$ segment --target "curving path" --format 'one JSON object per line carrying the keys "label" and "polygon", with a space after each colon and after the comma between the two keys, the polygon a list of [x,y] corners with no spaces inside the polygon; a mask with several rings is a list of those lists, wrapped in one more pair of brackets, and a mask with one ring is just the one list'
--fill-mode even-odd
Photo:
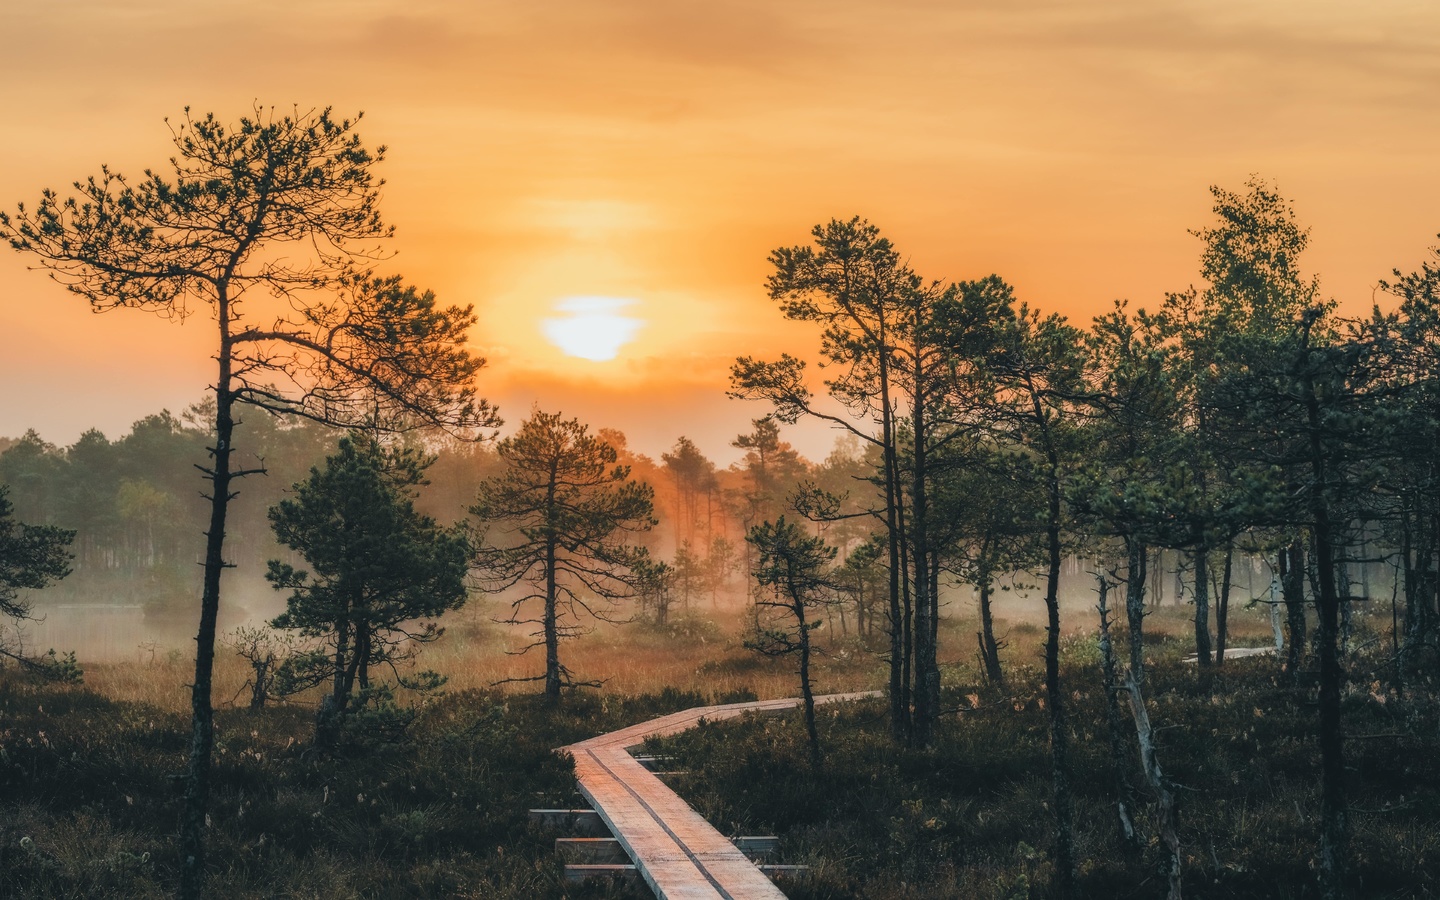
{"label": "curving path", "polygon": [[[778,712],[794,708],[802,702],[799,698],[784,699],[691,708],[561,748],[573,756],[579,787],[634,862],[636,869],[660,900],[783,900],[784,896],[745,855],[633,757],[629,751],[650,737],[671,735],[698,725],[701,720],[716,721],[752,712]],[[881,691],[816,696],[816,704],[880,697]]]}

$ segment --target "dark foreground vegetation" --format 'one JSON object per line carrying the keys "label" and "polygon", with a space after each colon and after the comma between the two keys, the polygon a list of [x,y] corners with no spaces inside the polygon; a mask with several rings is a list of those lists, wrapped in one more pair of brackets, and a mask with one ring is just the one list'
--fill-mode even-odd
{"label": "dark foreground vegetation", "polygon": [[[672,694],[635,699],[581,697],[564,710],[542,709],[540,699],[469,692],[445,697],[427,707],[401,743],[351,743],[347,752],[323,755],[312,749],[313,713],[307,708],[233,709],[218,712],[213,795],[206,838],[212,862],[207,897],[445,897],[518,898],[630,896],[596,887],[564,889],[551,835],[530,828],[526,813],[531,806],[577,803],[571,765],[549,748],[698,702],[696,696]],[[183,758],[188,728],[185,716],[139,704],[110,701],[88,690],[27,682],[8,675],[0,684],[6,726],[0,737],[0,897],[172,897],[179,881],[177,761]]]}
{"label": "dark foreground vegetation", "polygon": [[[895,748],[879,705],[821,709],[818,722],[827,757],[823,769],[810,768],[804,731],[794,719],[715,724],[657,743],[655,750],[675,756],[674,768],[691,771],[676,787],[709,820],[730,833],[778,833],[784,861],[811,865],[812,877],[785,889],[792,900],[967,898],[1002,900],[1053,896],[1053,872],[1049,849],[1049,749],[1040,673],[1032,668],[1015,681],[1020,694],[961,687],[945,694],[946,714],[930,749]],[[1213,898],[1300,898],[1317,896],[1314,836],[1320,809],[1319,750],[1306,725],[1314,714],[1314,692],[1287,688],[1269,659],[1247,659],[1228,664],[1222,690],[1212,694],[1196,689],[1193,669],[1171,653],[1152,673],[1153,706],[1173,725],[1161,733],[1161,753],[1181,798],[1179,814],[1186,896]],[[1427,762],[1436,750],[1437,704],[1356,688],[1344,701],[1351,728],[1354,879],[1358,897],[1427,897],[1440,874],[1440,778]],[[1166,894],[1166,854],[1152,822],[1141,816],[1139,846],[1124,841],[1118,821],[1093,644],[1081,641],[1067,648],[1064,672],[1071,685],[1079,888],[1087,897],[1150,898]]]}
{"label": "dark foreground vegetation", "polygon": [[[526,809],[579,803],[569,764],[549,748],[681,708],[754,696],[733,688],[719,696],[684,689],[624,697],[601,691],[575,694],[558,708],[537,697],[468,690],[430,700],[400,742],[351,739],[331,754],[314,750],[310,704],[218,711],[209,897],[409,897],[560,898],[643,896],[619,885],[565,885],[550,835],[527,824]],[[948,660],[944,712],[930,748],[895,747],[882,701],[817,710],[823,762],[815,767],[800,715],[700,727],[654,748],[676,757],[676,789],[723,832],[782,836],[781,861],[810,865],[812,878],[784,886],[791,898],[1039,898],[1053,894],[1048,733],[1037,628],[1011,628],[1010,681],[1005,689],[983,684],[980,668]],[[34,681],[11,669],[0,679],[0,897],[168,897],[179,881],[176,813],[187,722],[181,712],[108,699],[91,688]],[[1178,797],[1185,892],[1194,897],[1314,897],[1320,758],[1312,726],[1316,691],[1308,682],[1294,688],[1271,657],[1230,660],[1207,691],[1180,658],[1188,642],[1156,630],[1147,640],[1154,658],[1146,692],[1159,728],[1159,753]],[[1352,876],[1360,897],[1421,897],[1440,876],[1440,774],[1434,766],[1440,710],[1426,685],[1398,693],[1379,682],[1372,655],[1361,653],[1344,700],[1352,805]],[[1079,885],[1089,897],[1153,897],[1165,894],[1165,853],[1148,803],[1139,805],[1136,846],[1121,838],[1095,637],[1077,633],[1064,641],[1061,664],[1071,693]],[[696,685],[725,671],[761,679],[791,664],[749,654],[735,649],[695,674]],[[824,691],[861,672],[834,660],[817,671]],[[184,678],[180,664],[158,673]],[[630,648],[654,655],[653,642]]]}

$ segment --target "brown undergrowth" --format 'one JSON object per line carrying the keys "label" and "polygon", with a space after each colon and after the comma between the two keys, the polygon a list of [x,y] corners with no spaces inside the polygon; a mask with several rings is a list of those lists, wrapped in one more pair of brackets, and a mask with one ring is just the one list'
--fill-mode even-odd
{"label": "brown undergrowth", "polygon": [[[1011,685],[1005,691],[976,682],[976,670],[952,670],[945,701],[949,709],[931,749],[896,748],[880,702],[825,708],[819,716],[825,761],[818,771],[809,765],[804,732],[796,717],[716,723],[651,744],[650,751],[674,757],[675,788],[709,819],[730,833],[779,833],[785,862],[809,864],[812,877],[786,887],[791,900],[925,900],[957,897],[1000,900],[1049,896],[1051,826],[1047,722],[1038,668],[1011,669]],[[1206,689],[1193,666],[1179,661],[1184,644],[1157,629],[1148,692],[1162,765],[1179,798],[1186,896],[1210,898],[1317,898],[1315,872],[1320,806],[1315,700],[1309,685],[1291,686],[1268,657],[1229,661]],[[1432,683],[1398,696],[1382,685],[1384,659],[1364,651],[1351,660],[1354,676],[1345,701],[1352,831],[1350,881],[1357,898],[1426,897],[1440,881],[1440,773],[1432,763],[1440,743],[1440,710]],[[1164,851],[1149,810],[1141,810],[1139,847],[1122,840],[1093,638],[1075,635],[1065,640],[1063,669],[1070,696],[1080,886],[1089,897],[1146,898],[1165,896]]]}
{"label": "brown undergrowth", "polygon": [[[493,688],[491,682],[531,673],[535,659],[504,654],[524,640],[477,617],[459,620],[421,662],[451,677],[447,694],[424,702],[401,743],[359,742],[329,757],[312,749],[312,697],[254,712],[244,708],[244,664],[228,658],[220,669],[210,897],[434,897],[535,898],[639,896],[622,886],[566,885],[549,835],[528,826],[526,808],[579,803],[568,762],[550,748],[692,705],[794,694],[790,666],[740,649],[737,623],[681,617],[669,628],[605,626],[568,646],[567,663],[584,677],[610,677],[602,689],[572,694],[556,709],[521,685]],[[813,877],[785,888],[795,898],[1044,897],[1049,883],[1048,761],[1036,655],[1043,634],[1024,623],[1006,624],[1008,687],[977,683],[972,622],[959,619],[945,625],[946,718],[932,750],[896,749],[879,702],[821,710],[824,768],[810,770],[798,721],[786,717],[706,726],[660,747],[693,773],[677,785],[723,831],[782,835],[783,861],[808,863]],[[90,667],[85,686],[44,685],[0,672],[0,897],[158,897],[173,894],[177,870],[178,775],[185,759],[187,661],[157,653],[127,664]],[[1157,665],[1149,686],[1162,763],[1179,788],[1187,889],[1199,897],[1301,897],[1310,896],[1318,798],[1310,687],[1290,687],[1267,658],[1231,661],[1209,691],[1200,689],[1194,669],[1179,662],[1188,623],[1183,608],[1156,612],[1150,643]],[[1403,695],[1387,693],[1373,674],[1383,663],[1372,644],[1357,657],[1346,710],[1353,781],[1355,883],[1363,896],[1421,896],[1440,875],[1440,781],[1435,770],[1437,715],[1431,687],[1422,682]],[[1154,846],[1128,851],[1117,837],[1093,637],[1079,632],[1066,638],[1066,678],[1073,691],[1081,878],[1090,896],[1149,897],[1162,893]],[[817,691],[857,690],[883,685],[885,663],[856,640],[833,638],[816,668]],[[1269,627],[1238,615],[1240,643],[1262,644]]]}

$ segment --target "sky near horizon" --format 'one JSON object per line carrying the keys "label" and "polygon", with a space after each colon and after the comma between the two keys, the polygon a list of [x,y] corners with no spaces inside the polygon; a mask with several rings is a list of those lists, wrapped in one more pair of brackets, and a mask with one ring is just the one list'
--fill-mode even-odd
{"label": "sky near horizon", "polygon": [[[722,463],[735,457],[727,442],[766,409],[723,397],[734,356],[811,350],[811,328],[783,322],[762,288],[771,249],[805,242],[813,224],[859,214],[875,223],[926,278],[965,279],[998,272],[1031,304],[1085,323],[1119,297],[1145,307],[1196,281],[1199,242],[1186,231],[1208,224],[1211,183],[1238,190],[1253,172],[1275,183],[1313,232],[1305,265],[1348,311],[1365,310],[1391,268],[1416,268],[1440,229],[1440,6],[1423,2],[1068,0],[1049,2],[800,2],[340,0],[0,0],[8,74],[1,80],[0,210],[98,171],[102,162],[124,173],[164,165],[171,149],[165,121],[190,107],[232,121],[256,104],[366,113],[359,130],[368,143],[388,145],[382,213],[398,230],[386,269],[480,314],[473,340],[490,361],[479,386],[513,426],[536,404],[628,433],[632,447],[655,456],[685,433]],[[96,315],[8,249],[0,253],[0,436],[34,429],[61,446],[93,426],[116,438],[142,415],[196,401],[209,383],[211,331],[203,314],[177,326],[129,310]],[[822,457],[834,436],[815,428],[793,436],[807,455]],[[602,345],[567,356],[564,336],[603,333]]]}

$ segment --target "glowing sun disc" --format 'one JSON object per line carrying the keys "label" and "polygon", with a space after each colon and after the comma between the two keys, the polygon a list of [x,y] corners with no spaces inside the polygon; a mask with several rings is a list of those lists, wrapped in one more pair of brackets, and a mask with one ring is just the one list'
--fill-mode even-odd
{"label": "glowing sun disc", "polygon": [[620,314],[622,310],[637,303],[633,299],[593,296],[579,296],[561,299],[554,304],[553,310],[563,316],[544,318],[540,324],[545,337],[566,355],[596,361],[614,360],[621,347],[633,340],[644,320]]}

